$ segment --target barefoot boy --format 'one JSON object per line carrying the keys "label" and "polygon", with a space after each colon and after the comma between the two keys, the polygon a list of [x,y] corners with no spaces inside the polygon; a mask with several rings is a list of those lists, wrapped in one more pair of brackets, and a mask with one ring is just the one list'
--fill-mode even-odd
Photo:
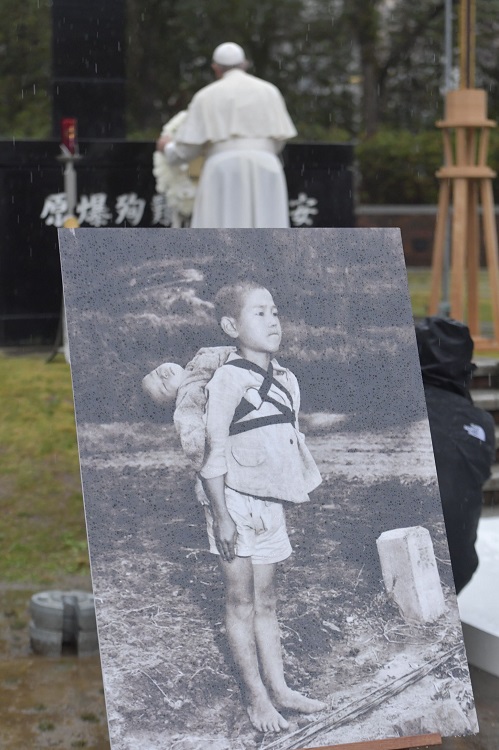
{"label": "barefoot boy", "polygon": [[238,348],[218,370],[207,385],[206,428],[206,451],[200,475],[210,505],[205,507],[210,550],[219,556],[226,589],[226,630],[232,654],[239,673],[250,720],[260,732],[279,731],[289,726],[280,712],[281,708],[311,714],[324,709],[326,704],[307,697],[289,688],[284,677],[274,583],[276,564],[292,554],[284,517],[284,503],[303,503],[322,479],[298,429],[299,389],[295,376],[273,359],[280,346],[281,330],[277,309],[270,292],[262,286],[247,282],[239,282],[219,290],[215,302],[220,326]]}

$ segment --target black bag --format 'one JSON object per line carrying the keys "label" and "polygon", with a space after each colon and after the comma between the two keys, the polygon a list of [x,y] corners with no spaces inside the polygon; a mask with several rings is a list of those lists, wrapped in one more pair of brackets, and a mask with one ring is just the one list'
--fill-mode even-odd
{"label": "black bag", "polygon": [[444,517],[455,584],[457,593],[469,582],[478,565],[478,558],[475,550],[476,534],[483,501],[482,486],[489,476],[495,453],[494,421],[489,413],[474,406],[468,389],[474,367],[471,362],[473,344],[467,326],[456,321],[438,318],[428,318],[416,328],[416,333],[431,434]]}

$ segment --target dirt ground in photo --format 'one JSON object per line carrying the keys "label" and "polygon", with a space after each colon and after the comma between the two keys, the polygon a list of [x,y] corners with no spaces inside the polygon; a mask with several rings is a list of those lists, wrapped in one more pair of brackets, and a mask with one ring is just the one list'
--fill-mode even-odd
{"label": "dirt ground in photo", "polygon": [[[395,428],[365,435],[336,414],[312,414],[301,420],[308,443],[323,475],[323,484],[313,493],[312,502],[287,510],[288,529],[295,554],[278,567],[279,613],[286,674],[290,686],[328,703],[327,711],[313,717],[286,715],[291,729],[280,737],[259,735],[249,723],[226,644],[223,620],[223,590],[215,559],[207,550],[203,513],[193,494],[193,477],[182,455],[171,425],[132,423],[81,426],[79,434],[95,590],[111,735],[119,750],[159,750],[166,745],[177,750],[246,750],[260,748],[288,750],[380,737],[419,734],[452,726],[450,733],[468,733],[475,723],[456,606],[451,591],[451,575],[443,522],[436,510],[431,448],[424,423],[416,423],[401,440]],[[375,539],[392,525],[395,516],[400,527],[422,525],[430,530],[447,604],[447,612],[434,623],[418,625],[405,622],[384,591]]]}

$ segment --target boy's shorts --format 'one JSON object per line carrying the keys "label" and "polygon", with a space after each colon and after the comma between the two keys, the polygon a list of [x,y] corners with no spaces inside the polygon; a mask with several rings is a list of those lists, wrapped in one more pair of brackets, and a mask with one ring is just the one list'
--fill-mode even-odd
{"label": "boy's shorts", "polygon": [[[227,509],[237,528],[236,555],[240,557],[251,557],[253,565],[279,563],[289,557],[292,551],[286,528],[284,508],[280,502],[268,501],[238,492],[226,486],[225,495]],[[209,506],[204,506],[207,524],[207,530],[210,546],[210,552],[218,555],[213,529],[213,517]]]}

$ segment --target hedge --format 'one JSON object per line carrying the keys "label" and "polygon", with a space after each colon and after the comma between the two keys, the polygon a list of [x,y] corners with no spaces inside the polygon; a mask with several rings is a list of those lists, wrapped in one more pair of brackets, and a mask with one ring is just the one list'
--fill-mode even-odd
{"label": "hedge", "polygon": [[[357,193],[357,201],[361,204],[381,205],[426,204],[435,204],[438,199],[438,180],[434,174],[443,164],[442,133],[436,129],[415,134],[408,131],[381,131],[373,137],[357,143],[355,149],[358,178]],[[499,172],[499,131],[495,128],[491,133],[488,161],[488,165]],[[496,179],[493,184],[496,202],[499,199],[499,185]]]}

